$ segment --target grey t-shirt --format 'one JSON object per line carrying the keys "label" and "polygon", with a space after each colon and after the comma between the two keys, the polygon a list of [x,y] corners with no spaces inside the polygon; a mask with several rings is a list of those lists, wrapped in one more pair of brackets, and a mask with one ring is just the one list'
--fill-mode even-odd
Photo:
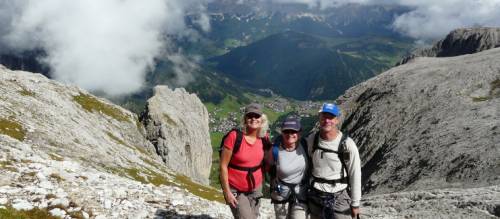
{"label": "grey t-shirt", "polygon": [[[307,189],[306,185],[300,185],[303,179],[306,174],[308,162],[308,158],[303,146],[299,144],[295,150],[291,151],[286,151],[283,147],[279,147],[276,170],[277,178],[286,183],[297,184],[294,189],[294,192],[299,200],[305,200]],[[272,190],[271,196],[276,200],[280,201],[288,198],[291,192],[289,187],[279,182],[274,182],[280,184],[280,191]]]}
{"label": "grey t-shirt", "polygon": [[278,178],[287,183],[297,184],[301,182],[303,178],[306,173],[307,163],[307,156],[305,151],[301,144],[295,150],[291,151],[286,151],[283,147],[279,147],[279,151],[277,165],[277,174]]}

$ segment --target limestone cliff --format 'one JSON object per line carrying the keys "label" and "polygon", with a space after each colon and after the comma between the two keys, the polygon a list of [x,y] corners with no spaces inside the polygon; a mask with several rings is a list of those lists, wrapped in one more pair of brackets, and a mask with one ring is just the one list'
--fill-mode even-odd
{"label": "limestone cliff", "polygon": [[173,170],[184,174],[201,183],[208,185],[210,170],[212,159],[212,151],[210,139],[208,111],[196,95],[188,93],[182,88],[171,90],[166,86],[158,86],[154,88],[154,96],[148,100],[146,109],[141,119],[145,125],[147,132],[147,138],[155,145],[157,153],[161,156],[166,165]]}
{"label": "limestone cliff", "polygon": [[343,125],[358,143],[363,163],[363,185],[365,193],[383,193],[408,190],[455,187],[462,188],[495,185],[500,184],[500,136],[499,132],[500,126],[500,48],[474,54],[447,58],[417,58],[413,62],[393,68],[361,84],[350,89],[339,100],[347,116],[344,120]]}
{"label": "limestone cliff", "polygon": [[445,39],[439,41],[430,48],[425,48],[416,50],[410,55],[402,59],[398,64],[399,65],[407,63],[417,57],[448,57],[475,53],[493,48],[500,47],[500,28],[461,28],[453,31],[448,34]]}

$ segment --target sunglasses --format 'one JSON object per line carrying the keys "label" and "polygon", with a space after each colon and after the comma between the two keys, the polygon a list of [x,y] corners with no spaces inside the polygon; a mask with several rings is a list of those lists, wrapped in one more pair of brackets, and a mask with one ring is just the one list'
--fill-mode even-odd
{"label": "sunglasses", "polygon": [[254,118],[257,119],[261,117],[261,115],[254,113],[249,113],[244,116],[248,119]]}
{"label": "sunglasses", "polygon": [[282,133],[285,134],[289,135],[292,134],[296,134],[299,132],[295,130],[283,130]]}

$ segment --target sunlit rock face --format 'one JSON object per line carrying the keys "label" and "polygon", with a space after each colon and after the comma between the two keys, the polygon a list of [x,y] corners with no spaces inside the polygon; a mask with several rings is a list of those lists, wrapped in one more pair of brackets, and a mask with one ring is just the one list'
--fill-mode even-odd
{"label": "sunlit rock face", "polygon": [[345,112],[342,125],[358,143],[363,163],[363,187],[365,192],[377,194],[405,190],[458,187],[463,188],[495,185],[500,183],[500,158],[499,154],[500,130],[500,47],[474,54],[445,58],[417,58],[413,62],[393,68],[361,84],[350,89],[339,100]]}
{"label": "sunlit rock face", "polygon": [[337,99],[343,110],[342,126],[358,144],[362,163],[363,204],[366,215],[373,218],[495,218],[500,216],[500,110],[500,47],[472,54],[443,58],[417,57],[410,62],[393,68],[375,77],[348,90],[344,95]]}
{"label": "sunlit rock face", "polygon": [[206,185],[209,184],[209,177],[212,158],[212,149],[210,140],[208,111],[198,97],[194,94],[190,94],[182,88],[172,90],[165,86],[155,86],[153,97],[148,100],[146,110],[141,118],[146,127],[148,139],[155,145],[156,150],[168,167],[177,172],[187,175],[196,181]]}

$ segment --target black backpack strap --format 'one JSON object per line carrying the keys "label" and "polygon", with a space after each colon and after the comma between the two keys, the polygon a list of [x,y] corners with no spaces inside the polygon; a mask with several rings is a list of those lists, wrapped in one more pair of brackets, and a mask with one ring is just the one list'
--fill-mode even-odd
{"label": "black backpack strap", "polygon": [[243,135],[243,134],[240,129],[234,128],[232,129],[224,135],[221,141],[219,148],[219,153],[220,155],[224,147],[224,142],[227,137],[228,137],[231,132],[235,131],[236,133],[236,138],[235,142],[233,146],[233,155],[238,152],[239,149],[242,141]]}
{"label": "black backpack strap", "polygon": [[246,171],[247,173],[247,175],[246,176],[250,183],[250,188],[255,188],[255,179],[253,175],[254,172],[261,169],[262,165],[262,163],[257,166],[251,167],[244,167],[236,165],[229,163],[228,167],[238,170],[242,171]]}
{"label": "black backpack strap", "polygon": [[233,131],[236,131],[236,138],[233,148],[233,155],[237,153],[239,150],[242,142],[243,136],[243,132],[241,130],[237,129],[233,129]]}
{"label": "black backpack strap", "polygon": [[304,185],[308,183],[311,175],[312,175],[312,159],[310,156],[309,152],[309,148],[308,143],[306,138],[302,137],[300,140],[300,145],[302,145],[304,151],[306,156],[307,162],[306,160],[307,166],[305,174],[301,183]]}
{"label": "black backpack strap", "polygon": [[314,136],[313,145],[313,149],[311,153],[311,157],[317,149],[318,149],[319,145],[320,132],[318,131],[317,131]]}
{"label": "black backpack strap", "polygon": [[263,137],[261,138],[263,146],[264,151],[269,150],[273,145],[270,140],[268,136]]}
{"label": "black backpack strap", "polygon": [[[340,141],[338,150],[339,160],[341,161],[342,167],[342,178],[347,178],[348,180],[349,178],[349,174],[347,168],[347,162],[349,159],[350,154],[347,148],[346,139],[347,141],[348,136],[347,132],[342,132],[342,137]],[[344,171],[346,174],[346,176],[344,177]],[[348,183],[347,183],[348,185],[350,184]]]}

